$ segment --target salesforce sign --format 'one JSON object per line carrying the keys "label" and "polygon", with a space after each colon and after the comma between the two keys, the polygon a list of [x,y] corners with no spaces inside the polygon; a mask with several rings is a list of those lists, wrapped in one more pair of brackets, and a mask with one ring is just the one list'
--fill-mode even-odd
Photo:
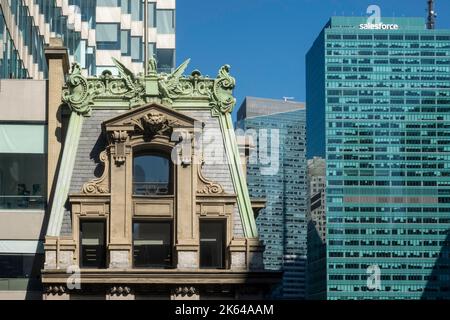
{"label": "salesforce sign", "polygon": [[379,6],[375,5],[370,5],[367,9],[367,13],[372,15],[370,15],[367,20],[367,23],[359,25],[359,29],[364,30],[398,30],[400,25],[396,24],[385,24],[381,22],[381,9]]}
{"label": "salesforce sign", "polygon": [[361,24],[359,25],[359,29],[364,30],[366,29],[371,30],[397,30],[399,29],[399,25],[397,24],[388,24],[378,23],[374,24],[370,23],[365,23],[367,24]]}

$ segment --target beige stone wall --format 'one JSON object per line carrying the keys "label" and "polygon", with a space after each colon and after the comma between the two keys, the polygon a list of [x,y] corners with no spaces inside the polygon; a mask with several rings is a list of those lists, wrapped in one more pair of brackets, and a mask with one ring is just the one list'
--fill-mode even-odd
{"label": "beige stone wall", "polygon": [[41,236],[43,223],[45,212],[43,211],[20,211],[13,210],[9,211],[1,211],[0,236],[0,240],[33,240],[44,239]]}
{"label": "beige stone wall", "polygon": [[0,79],[0,119],[3,121],[46,121],[46,81],[42,80],[26,80]]}

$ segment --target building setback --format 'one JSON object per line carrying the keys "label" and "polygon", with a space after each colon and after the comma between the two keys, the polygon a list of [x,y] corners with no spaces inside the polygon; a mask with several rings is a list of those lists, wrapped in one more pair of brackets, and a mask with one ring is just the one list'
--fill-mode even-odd
{"label": "building setback", "polygon": [[62,39],[64,46],[68,48],[70,62],[79,62],[84,74],[100,75],[106,68],[117,75],[117,71],[111,61],[111,56],[120,60],[135,73],[144,72],[143,62],[154,56],[157,58],[159,71],[170,73],[175,65],[175,0],[99,0],[95,1],[73,0],[38,0],[34,1],[18,0],[0,0],[0,78],[21,78],[46,79],[48,70],[44,54],[44,47],[50,43],[51,38],[57,37]]}
{"label": "building setback", "polygon": [[[260,235],[266,246],[264,261],[266,267],[273,270],[284,270],[282,287],[273,294],[276,298],[297,299],[304,299],[306,292],[305,276],[306,268],[306,223],[307,201],[305,121],[305,107],[303,103],[288,102],[277,100],[247,97],[237,113],[238,127],[244,129],[248,135],[253,137],[253,141],[256,149],[250,154],[247,166],[247,180],[251,198],[266,198],[266,208],[261,211],[257,219],[257,224]],[[279,139],[273,135],[277,131]],[[263,148],[267,146],[267,153]],[[264,154],[268,156],[266,160]]]}
{"label": "building setback", "polygon": [[365,27],[366,17],[333,17],[326,25],[307,54],[308,155],[326,157],[327,181],[327,299],[427,299],[450,298],[449,272],[450,186],[450,115],[450,30],[427,30],[423,18],[383,18],[382,23],[397,26],[391,30],[372,30]]}

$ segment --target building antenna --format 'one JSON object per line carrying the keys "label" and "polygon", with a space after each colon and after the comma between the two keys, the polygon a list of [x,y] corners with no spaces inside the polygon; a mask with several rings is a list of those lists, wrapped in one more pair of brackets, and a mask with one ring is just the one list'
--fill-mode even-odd
{"label": "building antenna", "polygon": [[284,102],[290,102],[288,101],[293,100],[296,98],[294,97],[285,97],[287,96],[283,97]]}
{"label": "building antenna", "polygon": [[435,28],[435,24],[437,15],[435,11],[434,10],[434,0],[427,0],[428,4],[428,14],[427,25],[427,29],[431,30]]}

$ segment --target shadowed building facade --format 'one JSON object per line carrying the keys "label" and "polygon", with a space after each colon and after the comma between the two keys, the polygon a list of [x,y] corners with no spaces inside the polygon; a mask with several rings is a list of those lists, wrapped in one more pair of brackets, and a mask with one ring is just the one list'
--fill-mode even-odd
{"label": "shadowed building facade", "polygon": [[256,221],[262,239],[266,246],[264,261],[267,268],[284,272],[282,285],[273,293],[275,298],[294,299],[304,299],[306,294],[306,222],[307,202],[306,150],[305,107],[303,103],[289,102],[270,99],[247,97],[237,113],[238,127],[246,130],[246,134],[251,137],[256,148],[249,154],[247,166],[247,180],[251,197],[266,199],[266,208],[261,210]]}
{"label": "shadowed building facade", "polygon": [[325,193],[326,189],[326,165],[324,158],[315,157],[312,159],[308,160],[308,187],[309,207],[307,219],[308,226],[307,247],[308,245],[307,258],[307,283],[308,299],[313,300],[321,300],[326,299],[326,224],[325,203],[326,197]]}
{"label": "shadowed building facade", "polygon": [[383,25],[395,26],[390,29],[368,29],[364,17],[332,17],[322,31],[306,56],[307,80],[308,157],[319,156],[326,158],[327,277],[327,299],[432,299],[449,298],[448,269],[450,265],[447,239],[450,228],[450,155],[448,130],[450,126],[450,30],[427,30],[423,18],[382,18]]}

